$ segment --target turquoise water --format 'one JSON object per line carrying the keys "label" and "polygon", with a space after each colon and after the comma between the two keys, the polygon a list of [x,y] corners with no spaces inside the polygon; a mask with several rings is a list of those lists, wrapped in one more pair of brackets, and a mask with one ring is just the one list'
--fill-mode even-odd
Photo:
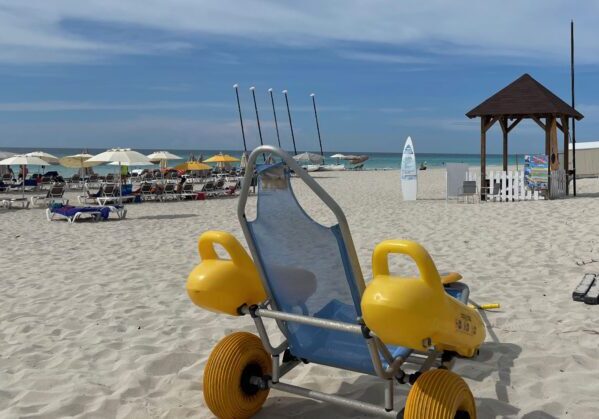
{"label": "turquoise water", "polygon": [[[454,154],[418,153],[417,158],[417,166],[426,161],[427,168],[442,167],[446,163],[465,163],[471,166],[480,166],[480,158],[479,154]],[[355,152],[340,152],[343,154],[368,155],[369,159],[364,164],[364,170],[399,169],[401,161],[401,153],[374,153],[357,151]],[[167,150],[174,154],[182,157],[182,159],[169,161],[169,166],[174,166],[182,162],[187,161],[190,154],[207,158],[221,151],[236,157],[240,159],[242,152],[238,150]],[[82,149],[52,148],[45,148],[44,151],[59,157],[80,153]],[[57,166],[47,166],[45,170],[55,170],[64,175],[71,175],[76,170]],[[487,165],[502,165],[502,156],[491,154],[487,156]],[[509,165],[523,165],[524,155],[509,155]],[[94,172],[101,173],[116,172],[118,168],[103,165],[94,167]],[[24,153],[35,151],[30,148],[1,148],[15,153]],[[326,163],[336,163],[335,159],[327,158],[337,152],[325,152]],[[87,149],[88,153],[93,155],[105,151],[105,149]],[[145,155],[152,153],[156,149],[135,149]],[[37,172],[36,168],[32,167],[31,172]],[[143,166],[149,168],[158,166]]]}

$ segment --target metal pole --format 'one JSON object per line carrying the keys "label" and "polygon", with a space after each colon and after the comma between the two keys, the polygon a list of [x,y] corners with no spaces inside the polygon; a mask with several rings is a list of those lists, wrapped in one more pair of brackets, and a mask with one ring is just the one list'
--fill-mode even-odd
{"label": "metal pole", "polygon": [[257,121],[257,125],[259,133],[260,143],[262,146],[263,144],[263,140],[261,131],[261,127],[259,117],[256,99],[255,94],[255,87],[253,86],[249,88],[252,93],[255,110]]}
{"label": "metal pole", "polygon": [[310,95],[312,99],[316,124],[319,142],[321,156],[324,158],[324,155],[322,145],[321,136],[319,126],[319,122],[316,108],[315,99],[315,95],[316,94],[312,93]]}
{"label": "metal pole", "polygon": [[241,110],[239,95],[238,90],[238,84],[236,84],[232,87],[234,87],[236,94],[238,109],[240,121],[242,136],[243,139],[244,151],[247,151],[246,139],[245,136],[243,122]]}
{"label": "metal pole", "polygon": [[273,89],[269,87],[268,91],[270,95],[273,112],[276,131],[279,148],[281,148],[280,134],[279,133],[278,124],[275,107],[273,95]]}
{"label": "metal pole", "polygon": [[296,143],[295,142],[294,133],[292,123],[288,98],[288,91],[283,89],[282,93],[284,94],[286,102],[288,116],[292,139],[294,152],[294,155],[297,155]]}
{"label": "metal pole", "polygon": [[[574,63],[574,23],[572,19],[571,24],[571,32],[570,30],[571,38],[571,92],[572,108],[576,109],[575,108],[575,86]],[[577,195],[576,182],[576,132],[575,125],[576,119],[574,116],[572,119],[572,136],[573,176],[573,195],[576,196]],[[568,171],[568,168],[565,169]]]}

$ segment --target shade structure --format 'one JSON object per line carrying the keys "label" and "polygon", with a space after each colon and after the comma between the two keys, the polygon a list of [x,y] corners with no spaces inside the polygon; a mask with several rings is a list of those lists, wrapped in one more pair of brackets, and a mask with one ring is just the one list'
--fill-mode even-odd
{"label": "shade structure", "polygon": [[212,167],[206,164],[195,161],[187,161],[189,162],[182,163],[176,166],[175,167],[176,170],[185,171],[197,171],[212,170]]}
{"label": "shade structure", "polygon": [[63,157],[59,159],[59,164],[65,167],[70,168],[75,168],[79,169],[83,168],[92,167],[103,163],[102,162],[96,161],[89,162],[89,158],[94,157],[90,154],[84,153],[79,154],[71,155]]}
{"label": "shade structure", "polygon": [[297,161],[301,161],[308,162],[316,164],[322,164],[324,160],[323,156],[319,154],[307,152],[306,152],[293,156],[293,159]]}
{"label": "shade structure", "polygon": [[162,168],[166,168],[168,160],[179,160],[183,158],[167,151],[157,151],[146,156],[154,163],[159,163]]}
{"label": "shade structure", "polygon": [[330,157],[330,158],[341,159],[345,158],[346,156],[343,154],[338,153],[336,154],[335,154],[331,156]]}
{"label": "shade structure", "polygon": [[120,187],[119,202],[122,206],[122,176],[121,165],[135,166],[142,165],[151,165],[152,163],[146,156],[136,151],[126,148],[114,148],[116,149],[111,149],[92,157],[87,161],[91,162],[110,163],[115,162],[119,164],[119,174],[120,180],[119,185]]}
{"label": "shade structure", "polygon": [[[46,161],[40,158],[35,156],[21,155],[16,155],[0,161],[0,165],[12,165],[27,166],[31,165],[44,166],[51,164]],[[22,181],[22,196],[24,199],[25,181],[25,176],[23,176]],[[23,175],[25,174],[23,170]]]}
{"label": "shade structure", "polygon": [[147,156],[150,161],[172,160],[177,160],[183,158],[167,151],[157,151],[153,153],[152,153]]}
{"label": "shade structure", "polygon": [[40,151],[36,151],[25,154],[27,156],[38,157],[43,160],[50,164],[58,164],[59,160],[58,157],[46,152]]}
{"label": "shade structure", "polygon": [[226,163],[239,162],[240,160],[234,157],[227,154],[220,153],[218,154],[213,156],[208,159],[204,160],[204,163]]}

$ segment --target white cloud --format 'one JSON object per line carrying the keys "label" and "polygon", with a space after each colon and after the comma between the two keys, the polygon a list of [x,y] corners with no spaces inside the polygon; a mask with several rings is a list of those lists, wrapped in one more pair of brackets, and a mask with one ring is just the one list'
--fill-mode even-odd
{"label": "white cloud", "polygon": [[[591,0],[572,2],[566,0],[538,1],[504,0],[499,8],[489,7],[488,2],[429,0],[424,3],[388,0],[306,0],[299,2],[275,0],[232,1],[212,0],[87,0],[0,0],[0,61],[15,63],[79,61],[97,60],[117,54],[162,53],[198,45],[205,35],[244,42],[255,42],[265,46],[284,46],[334,47],[337,53],[349,44],[363,46],[362,59],[377,59],[388,62],[404,62],[411,55],[374,53],[367,51],[369,46],[400,48],[436,54],[450,54],[501,57],[518,57],[529,62],[534,61],[566,62],[569,45],[569,16],[577,20],[577,57],[580,63],[587,62],[597,63],[599,59],[598,28],[595,21],[599,11],[599,4]],[[84,29],[74,32],[68,23],[85,21],[133,29],[137,28],[157,32],[155,39],[147,33],[144,41],[131,41],[132,37],[124,36],[118,40],[108,30],[86,33]],[[170,41],[164,42],[161,35],[165,35]]]}
{"label": "white cloud", "polygon": [[339,53],[340,57],[354,60],[375,62],[395,64],[419,64],[432,62],[432,60],[427,58],[408,55],[378,53],[354,51],[344,51]]}
{"label": "white cloud", "polygon": [[127,103],[93,102],[65,101],[38,101],[34,102],[10,102],[0,103],[0,112],[46,112],[69,111],[96,111],[100,110],[117,111],[156,110],[171,110],[201,108],[230,108],[229,104],[214,102],[185,102],[167,101]]}

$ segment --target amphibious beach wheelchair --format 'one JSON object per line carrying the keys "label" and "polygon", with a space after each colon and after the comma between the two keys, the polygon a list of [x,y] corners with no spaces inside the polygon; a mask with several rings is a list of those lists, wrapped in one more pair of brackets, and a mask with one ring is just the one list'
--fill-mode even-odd
{"label": "amphibious beach wheelchair", "polygon": [[[477,418],[474,399],[465,381],[451,370],[456,357],[474,357],[485,337],[485,328],[479,313],[468,305],[469,290],[457,273],[441,276],[427,251],[417,243],[403,240],[388,240],[377,244],[372,257],[373,280],[366,287],[344,213],[328,193],[283,150],[263,145],[251,152],[238,205],[238,215],[252,258],[231,234],[219,231],[204,232],[199,239],[199,252],[202,261],[188,276],[187,291],[192,301],[202,308],[235,316],[250,315],[255,323],[259,336],[246,332],[232,333],[221,340],[212,351],[204,369],[203,390],[206,404],[215,415],[222,418],[247,418],[259,412],[271,388],[347,407],[361,412],[389,417],[436,419],[455,418]],[[378,405],[312,390],[282,382],[286,373],[304,363],[314,363],[381,377],[384,382],[384,405]],[[289,179],[293,171],[320,199],[335,216],[337,224],[329,227],[317,223],[306,213],[296,199]],[[392,252],[411,256],[418,268],[420,277],[408,278],[390,276],[387,258]],[[258,177],[256,219],[246,219],[246,206],[255,170]],[[286,339],[273,347],[262,318],[274,319]],[[394,401],[395,383],[412,385],[404,407],[396,407]],[[256,165],[257,157],[270,153],[282,161],[271,165]],[[231,259],[220,259],[214,245],[220,245],[229,253]]]}

